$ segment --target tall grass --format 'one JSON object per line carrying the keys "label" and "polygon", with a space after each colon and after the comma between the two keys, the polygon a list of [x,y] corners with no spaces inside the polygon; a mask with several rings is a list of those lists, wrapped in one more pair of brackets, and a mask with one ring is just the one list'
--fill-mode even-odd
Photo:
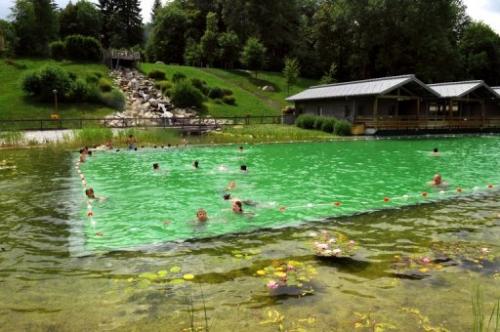
{"label": "tall grass", "polygon": [[119,131],[114,141],[115,145],[125,145],[127,139],[129,135],[133,135],[136,139],[139,145],[164,145],[171,144],[173,145],[181,143],[180,133],[176,130],[168,129],[153,129],[145,130],[131,129],[127,129],[129,130]]}
{"label": "tall grass", "polygon": [[24,141],[24,136],[23,132],[19,131],[6,131],[4,132],[0,132],[0,145],[5,145],[10,146],[19,145],[23,143]]}
{"label": "tall grass", "polygon": [[111,129],[107,128],[86,128],[79,130],[74,130],[73,133],[72,144],[79,146],[95,146],[104,144],[109,141],[113,139],[113,133]]}
{"label": "tall grass", "polygon": [[478,285],[472,297],[473,322],[472,331],[475,332],[500,332],[500,299],[498,299],[493,308],[489,318],[487,326],[485,324],[485,314],[483,294],[479,286]]}

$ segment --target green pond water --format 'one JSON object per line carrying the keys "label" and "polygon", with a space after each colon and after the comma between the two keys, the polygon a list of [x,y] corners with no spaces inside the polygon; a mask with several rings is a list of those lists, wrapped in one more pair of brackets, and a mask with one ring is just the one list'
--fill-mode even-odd
{"label": "green pond water", "polygon": [[[473,319],[471,298],[478,286],[481,290],[486,324],[494,304],[500,296],[500,171],[500,136],[468,137],[245,146],[245,152],[238,152],[237,146],[96,153],[81,169],[87,181],[105,201],[92,203],[94,227],[87,215],[87,204],[75,165],[75,152],[45,149],[21,150],[0,150],[0,158],[17,168],[0,169],[0,331],[187,331],[191,328],[214,331],[454,331],[471,331]],[[313,244],[324,230],[341,233],[358,243],[359,249],[350,260],[327,260],[314,257]],[[266,282],[277,277],[268,272],[284,263],[308,272],[307,286],[314,291],[301,297],[293,291],[276,296],[266,288]],[[229,181],[235,181],[234,197],[256,201],[258,205],[247,209],[254,217],[234,215],[221,195]],[[425,185],[439,171],[449,186],[441,193]],[[194,222],[197,208],[207,209],[210,219],[204,226]],[[403,264],[418,261],[423,257],[431,257],[431,265]],[[429,156],[433,147],[440,147],[441,157]],[[238,172],[240,164],[248,164],[248,174]],[[200,160],[200,170],[191,168],[192,160]],[[152,172],[154,162],[161,164],[162,172]]]}

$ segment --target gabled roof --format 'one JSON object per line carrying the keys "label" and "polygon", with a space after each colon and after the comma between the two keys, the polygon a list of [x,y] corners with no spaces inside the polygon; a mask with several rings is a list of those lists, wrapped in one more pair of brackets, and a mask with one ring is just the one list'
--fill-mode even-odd
{"label": "gabled roof", "polygon": [[486,85],[484,81],[478,80],[480,81],[473,81],[453,82],[434,84],[429,84],[428,86],[439,94],[442,98],[458,98],[463,97],[472,92],[482,87],[488,90],[497,97],[500,97],[500,95],[495,91],[487,85]]}
{"label": "gabled roof", "polygon": [[492,87],[492,88],[500,97],[500,86],[498,87]]}
{"label": "gabled roof", "polygon": [[383,95],[393,90],[412,82],[417,84],[434,96],[439,97],[434,91],[430,89],[413,75],[405,75],[401,76],[397,76],[373,79],[340,83],[325,85],[314,86],[286,99],[289,101],[296,101],[320,99],[338,98],[357,96]]}

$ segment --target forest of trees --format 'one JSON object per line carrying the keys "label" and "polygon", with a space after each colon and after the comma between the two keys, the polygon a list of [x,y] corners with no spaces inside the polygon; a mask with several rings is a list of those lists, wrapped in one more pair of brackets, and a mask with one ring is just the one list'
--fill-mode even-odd
{"label": "forest of trees", "polygon": [[141,49],[147,61],[227,68],[242,67],[259,70],[282,71],[286,59],[296,60],[303,76],[316,78],[327,77],[330,82],[413,73],[427,82],[473,79],[482,79],[493,85],[500,85],[500,36],[486,24],[472,21],[467,15],[462,0],[200,0],[173,0],[166,3],[156,0],[151,14],[151,23],[145,25],[140,15],[140,0],[100,0],[97,5],[84,0],[69,4],[64,8],[58,9],[52,0],[16,0],[9,21],[0,21],[0,34],[3,38],[3,54],[23,56],[48,56],[50,42],[74,34],[95,37],[104,47]]}

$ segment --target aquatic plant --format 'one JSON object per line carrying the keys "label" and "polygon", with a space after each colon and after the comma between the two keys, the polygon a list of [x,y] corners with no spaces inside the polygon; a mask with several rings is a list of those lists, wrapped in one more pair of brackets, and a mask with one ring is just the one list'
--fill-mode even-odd
{"label": "aquatic plant", "polygon": [[6,146],[18,145],[22,143],[24,138],[24,136],[23,132],[19,131],[2,131],[4,132],[0,132],[0,145],[8,145]]}
{"label": "aquatic plant", "polygon": [[313,249],[316,256],[323,257],[335,257],[339,258],[344,257],[352,257],[356,253],[358,249],[358,245],[354,240],[350,240],[348,237],[343,234],[337,232],[332,234],[327,231],[322,231],[318,239],[314,242]]}
{"label": "aquatic plant", "polygon": [[256,275],[260,277],[266,278],[266,286],[271,296],[305,296],[314,292],[311,282],[312,278],[316,275],[316,271],[314,267],[305,264],[297,261],[274,261],[271,265],[257,271],[256,270]]}
{"label": "aquatic plant", "polygon": [[493,308],[488,320],[488,324],[485,326],[485,318],[486,320],[484,305],[483,292],[478,284],[471,298],[473,315],[473,319],[472,332],[487,332],[491,331],[498,332],[500,329],[500,299],[498,299]]}
{"label": "aquatic plant", "polygon": [[73,130],[73,139],[69,139],[78,146],[90,146],[90,147],[99,145],[104,144],[113,138],[113,133],[111,129],[107,128],[84,128],[80,130]]}

